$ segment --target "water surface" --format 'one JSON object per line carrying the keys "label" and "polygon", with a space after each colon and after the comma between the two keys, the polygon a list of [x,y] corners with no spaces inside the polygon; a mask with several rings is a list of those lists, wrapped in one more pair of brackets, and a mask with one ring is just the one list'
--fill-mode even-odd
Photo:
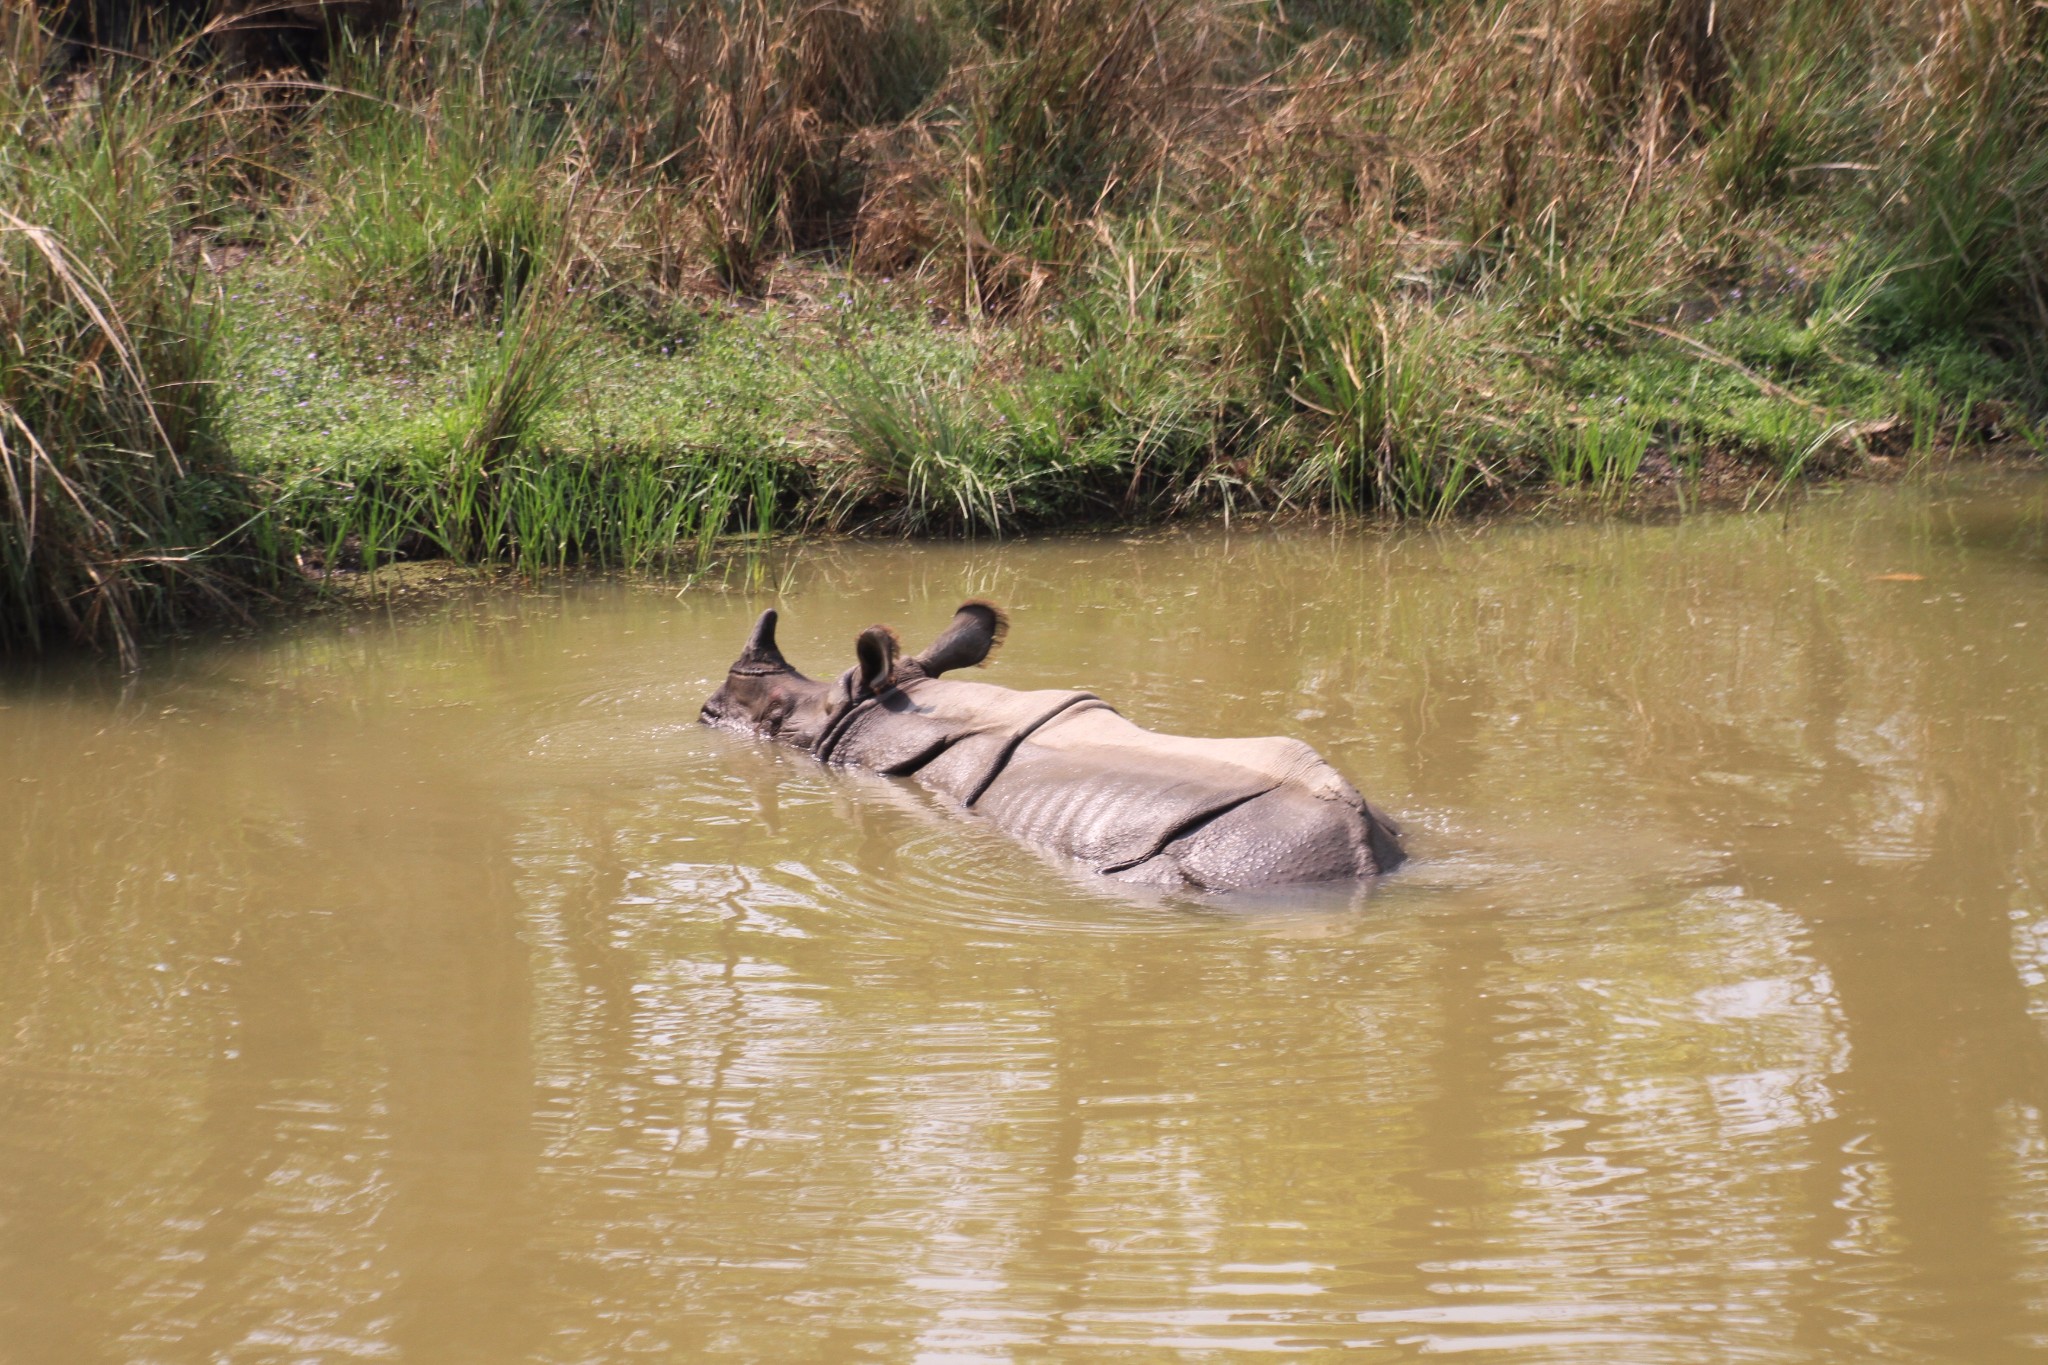
{"label": "water surface", "polygon": [[[1361,1361],[1458,1353],[1504,1362],[2026,1360],[2048,1346],[2048,482],[2007,477],[1817,495],[1782,515],[1378,533],[1301,530],[808,550],[719,592],[616,583],[473,594],[426,611],[314,623],[258,640],[182,648],[133,684],[72,668],[0,683],[0,1359],[27,1361],[1149,1360],[1346,1347]],[[876,619],[920,648],[966,594],[1009,604],[1016,627],[988,682],[1093,688],[1142,723],[1193,734],[1297,734],[1407,824],[1414,864],[1366,896],[1307,892],[1254,904],[1136,895],[1048,860],[904,783],[844,772],[694,725],[695,710],[768,602],[798,666],[835,673]]]}

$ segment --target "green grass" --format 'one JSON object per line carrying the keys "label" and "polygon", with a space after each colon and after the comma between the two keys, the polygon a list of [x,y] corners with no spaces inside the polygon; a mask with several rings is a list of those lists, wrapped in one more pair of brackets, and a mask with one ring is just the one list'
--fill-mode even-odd
{"label": "green grass", "polygon": [[1703,0],[1248,6],[1209,0],[864,0],[627,7],[538,1],[513,12],[431,0],[404,31],[354,31],[310,83],[242,79],[182,49],[72,72],[20,9],[0,20],[9,61],[0,142],[0,458],[9,476],[0,529],[0,653],[72,635],[133,655],[144,630],[318,572],[432,555],[526,572],[695,564],[722,535],[800,528],[959,535],[1267,509],[1434,518],[1525,492],[1617,505],[1646,488],[1739,469],[1760,489],[1900,455],[1914,465],[1992,436],[2034,449],[2048,375],[2048,11],[2014,0],[1947,9],[1787,0],[1710,10]]}

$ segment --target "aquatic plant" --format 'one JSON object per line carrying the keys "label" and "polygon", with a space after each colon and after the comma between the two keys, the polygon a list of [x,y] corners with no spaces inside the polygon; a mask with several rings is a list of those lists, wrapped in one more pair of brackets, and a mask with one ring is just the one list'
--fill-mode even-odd
{"label": "aquatic plant", "polygon": [[1561,489],[1590,488],[1608,499],[1626,492],[1641,466],[1651,444],[1651,433],[1625,412],[1604,416],[1590,416],[1568,425],[1556,434],[1544,452],[1550,481]]}

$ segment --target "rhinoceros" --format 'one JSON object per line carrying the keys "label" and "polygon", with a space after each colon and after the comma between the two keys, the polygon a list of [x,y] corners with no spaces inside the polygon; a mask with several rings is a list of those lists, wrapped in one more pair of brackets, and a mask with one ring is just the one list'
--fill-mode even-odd
{"label": "rhinoceros", "polygon": [[855,663],[832,682],[812,680],[787,663],[776,644],[777,612],[764,610],[724,683],[702,706],[702,722],[802,748],[823,762],[913,779],[1024,840],[1123,880],[1169,887],[1225,891],[1368,877],[1393,870],[1404,858],[1397,827],[1308,745],[1291,738],[1209,739],[1159,734],[1137,726],[1089,691],[1013,689],[943,676],[987,661],[1009,632],[1006,614],[988,602],[970,599],[927,650],[907,657],[888,626],[870,626],[855,641]]}

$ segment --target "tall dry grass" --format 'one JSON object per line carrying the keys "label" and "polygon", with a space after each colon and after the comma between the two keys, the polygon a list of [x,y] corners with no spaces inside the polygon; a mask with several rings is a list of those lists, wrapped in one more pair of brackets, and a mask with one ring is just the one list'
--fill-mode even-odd
{"label": "tall dry grass", "polygon": [[849,0],[845,3],[738,0],[730,5],[682,6],[653,21],[635,43],[608,53],[614,67],[610,113],[621,116],[613,132],[627,175],[657,171],[690,201],[704,257],[722,283],[743,293],[758,289],[769,262],[788,252],[847,237],[860,207],[869,153],[864,132],[902,120],[922,102],[946,66],[945,37],[934,14],[915,0]]}
{"label": "tall dry grass", "polygon": [[[207,152],[221,146],[208,100],[145,72],[54,95],[34,81],[37,65],[18,59],[0,83],[0,556],[0,654],[35,649],[59,638],[106,646],[132,666],[145,630],[207,608],[237,610],[241,598],[276,581],[282,550],[264,503],[220,440],[216,336],[209,291],[192,244],[212,184]],[[17,58],[33,38],[14,33]]]}

